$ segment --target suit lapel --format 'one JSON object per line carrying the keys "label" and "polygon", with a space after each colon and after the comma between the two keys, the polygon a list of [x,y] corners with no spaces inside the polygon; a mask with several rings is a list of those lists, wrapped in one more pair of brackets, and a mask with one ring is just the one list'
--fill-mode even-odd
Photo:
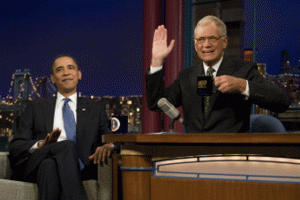
{"label": "suit lapel", "polygon": [[199,65],[201,66],[194,67],[192,72],[189,75],[189,79],[191,87],[192,90],[195,91],[196,91],[197,85],[197,76],[199,76],[204,75],[204,71],[203,64]]}
{"label": "suit lapel", "polygon": [[217,75],[217,76],[226,75],[231,75],[233,74],[235,70],[234,71],[234,66],[232,61],[225,57],[224,57],[222,62],[218,70]]}
{"label": "suit lapel", "polygon": [[[89,112],[90,114],[91,107],[88,102],[85,98],[79,98],[78,96],[77,105],[77,125],[76,130],[77,134],[82,132],[88,118]],[[43,113],[45,117],[46,127],[47,133],[51,133],[53,131],[54,115],[55,110],[56,98],[54,98],[56,97],[46,98],[42,105]]]}
{"label": "suit lapel", "polygon": [[203,96],[199,96],[197,93],[197,76],[205,75],[204,68],[203,69],[203,65],[201,62],[200,66],[195,66],[189,75],[189,79],[191,87],[189,87],[190,89],[190,93],[194,95],[192,96],[196,96],[195,97],[194,101],[195,100],[197,99],[197,103],[198,101],[200,105],[199,106],[201,112],[199,113],[201,121],[204,122],[204,110],[203,112],[204,104],[204,100]]}
{"label": "suit lapel", "polygon": [[77,128],[76,126],[77,137],[79,137],[80,138],[87,121],[88,121],[88,117],[91,110],[91,106],[88,102],[87,99],[78,97],[77,106]]}
{"label": "suit lapel", "polygon": [[[217,75],[217,76],[228,75],[232,75],[234,72],[235,71],[234,66],[230,60],[228,58],[224,57],[222,62],[218,70]],[[216,88],[216,92],[211,96],[210,100],[210,104],[208,112],[209,114],[216,100],[220,94],[220,93]]]}
{"label": "suit lapel", "polygon": [[[224,57],[222,62],[218,70],[217,75],[217,76],[226,75],[231,75],[233,74],[235,70],[235,66],[233,64],[228,58]],[[200,75],[205,75],[203,64],[202,62],[199,67],[194,67],[193,71],[189,74],[189,79],[191,86],[192,91],[191,92],[194,93],[193,91],[194,91],[193,89],[197,87],[197,76]],[[220,93],[215,87],[216,92],[210,97],[210,104],[208,112],[209,114],[216,100],[220,94]],[[205,118],[204,117],[204,112],[201,112],[200,115],[202,115],[201,119]],[[202,104],[204,103],[204,99],[202,96],[202,100],[200,101]],[[204,105],[202,105],[201,104],[200,108],[204,108]]]}
{"label": "suit lapel", "polygon": [[54,115],[55,109],[56,98],[54,97],[50,97],[52,98],[47,98],[43,103],[43,109],[42,107],[44,114],[45,118],[46,126],[47,133],[51,133],[53,130]]}

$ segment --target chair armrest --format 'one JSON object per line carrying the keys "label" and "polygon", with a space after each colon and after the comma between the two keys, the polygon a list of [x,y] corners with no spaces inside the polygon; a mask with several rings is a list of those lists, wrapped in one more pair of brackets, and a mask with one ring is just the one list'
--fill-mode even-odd
{"label": "chair armrest", "polygon": [[9,179],[11,175],[10,162],[9,164],[8,154],[10,153],[6,152],[0,152],[0,179]]}
{"label": "chair armrest", "polygon": [[112,173],[113,169],[112,165],[112,161],[111,157],[108,161],[107,165],[105,164],[102,166],[98,165],[98,182],[99,186],[98,197],[99,200],[111,200],[112,198],[113,187],[112,178]]}

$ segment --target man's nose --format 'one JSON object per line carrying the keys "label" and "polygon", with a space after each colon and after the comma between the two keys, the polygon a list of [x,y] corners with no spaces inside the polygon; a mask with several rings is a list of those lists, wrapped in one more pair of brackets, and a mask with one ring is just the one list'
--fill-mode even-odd
{"label": "man's nose", "polygon": [[206,38],[203,44],[203,46],[211,46],[212,44],[209,38]]}
{"label": "man's nose", "polygon": [[63,73],[64,71],[63,75],[69,75],[70,74],[70,70],[68,69],[64,69]]}

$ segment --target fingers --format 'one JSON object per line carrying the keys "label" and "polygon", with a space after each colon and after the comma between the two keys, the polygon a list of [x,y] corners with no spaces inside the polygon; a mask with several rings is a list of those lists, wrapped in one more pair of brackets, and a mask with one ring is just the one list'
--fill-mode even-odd
{"label": "fingers", "polygon": [[166,40],[167,38],[167,29],[163,26],[165,25],[160,25],[156,30],[155,28],[154,36],[156,36],[155,39],[159,39]]}
{"label": "fingers", "polygon": [[226,76],[222,76],[218,77],[215,77],[215,84],[218,89],[220,92],[225,93],[230,92],[232,86],[229,80]]}
{"label": "fingers", "polygon": [[174,46],[175,42],[175,41],[176,40],[172,39],[169,46],[168,47],[168,51],[171,52]]}
{"label": "fingers", "polygon": [[151,66],[153,67],[157,67],[162,65],[163,64],[163,60],[167,57],[172,50],[174,46],[175,40],[172,40],[168,46],[167,41],[167,30],[164,25],[160,25],[154,32],[154,35],[152,47],[152,53]]}
{"label": "fingers", "polygon": [[93,160],[95,155],[96,154],[93,154],[87,158],[90,160]]}
{"label": "fingers", "polygon": [[43,147],[45,143],[44,139],[43,141],[39,141],[37,145],[39,149],[40,148]]}
{"label": "fingers", "polygon": [[58,139],[59,135],[60,137],[61,131],[58,127],[57,129],[54,129],[50,135],[49,140],[50,143],[55,143]]}
{"label": "fingers", "polygon": [[113,149],[108,148],[104,146],[103,146],[102,150],[99,155],[98,158],[97,163],[101,163],[102,161],[102,163],[108,160],[106,159],[108,158],[111,156],[112,150]]}
{"label": "fingers", "polygon": [[108,156],[109,158],[110,150],[104,149],[103,151],[102,160],[100,161],[104,162],[107,161]]}
{"label": "fingers", "polygon": [[61,130],[58,128],[54,129],[51,133],[48,133],[43,143],[42,142],[40,147],[50,144],[57,142],[58,139],[61,133]]}
{"label": "fingers", "polygon": [[214,79],[215,86],[217,87],[220,92],[225,93],[233,93],[238,92],[242,93],[245,89],[243,88],[245,88],[246,80],[230,76],[226,75],[222,75],[224,76],[216,76]]}
{"label": "fingers", "polygon": [[[155,29],[154,33],[154,37],[153,42],[162,42],[166,44],[167,46],[167,30],[164,25],[159,25],[157,29]],[[168,47],[171,49],[173,48],[175,40],[173,39]]]}
{"label": "fingers", "polygon": [[108,150],[104,148],[100,148],[100,150],[98,152],[94,157],[94,164],[102,164],[104,161],[105,163],[105,161],[107,157],[107,153],[109,152]]}
{"label": "fingers", "polygon": [[112,155],[113,147],[111,145],[107,144],[97,148],[94,154],[89,157],[90,160],[93,160],[93,163],[96,164],[101,164],[107,161],[107,158],[111,156]]}
{"label": "fingers", "polygon": [[44,141],[44,145],[48,144],[49,143],[51,134],[49,133],[48,133]]}

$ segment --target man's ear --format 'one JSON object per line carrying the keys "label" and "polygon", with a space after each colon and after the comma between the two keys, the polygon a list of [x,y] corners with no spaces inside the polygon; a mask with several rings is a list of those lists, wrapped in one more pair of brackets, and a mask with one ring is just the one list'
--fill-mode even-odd
{"label": "man's ear", "polygon": [[194,48],[197,53],[196,41],[194,38]]}
{"label": "man's ear", "polygon": [[53,75],[51,73],[50,78],[53,84],[55,83],[55,79]]}
{"label": "man's ear", "polygon": [[80,69],[78,72],[78,79],[81,80],[82,78],[82,73]]}
{"label": "man's ear", "polygon": [[223,43],[223,49],[226,49],[228,45],[228,37],[226,36],[224,36]]}

